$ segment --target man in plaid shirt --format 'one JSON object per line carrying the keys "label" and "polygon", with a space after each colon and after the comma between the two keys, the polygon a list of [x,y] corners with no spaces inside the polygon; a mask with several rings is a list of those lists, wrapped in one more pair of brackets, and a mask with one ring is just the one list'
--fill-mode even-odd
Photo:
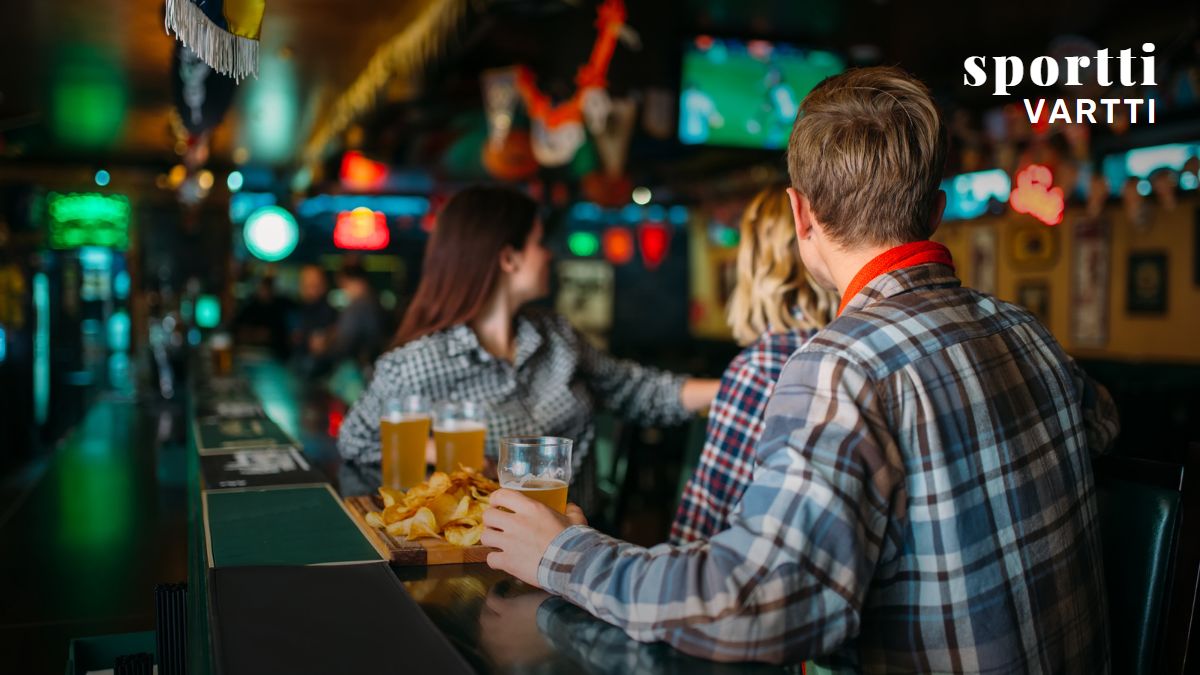
{"label": "man in plaid shirt", "polygon": [[685,652],[717,660],[813,661],[835,670],[874,672],[1108,673],[1110,669],[1106,608],[1094,486],[1088,453],[1106,451],[1117,431],[1115,411],[1106,393],[1086,377],[1044,327],[1025,310],[960,286],[945,248],[927,241],[940,219],[945,197],[938,189],[946,152],[945,128],[925,86],[896,68],[850,70],[817,86],[803,102],[788,149],[792,200],[801,257],[819,283],[842,291],[841,315],[795,354],[785,367],[769,402],[754,478],[724,530],[707,542],[642,549],[588,529],[575,509],[563,517],[508,489],[494,492],[483,542],[500,549],[488,563],[559,595],[643,641],[667,641]]}

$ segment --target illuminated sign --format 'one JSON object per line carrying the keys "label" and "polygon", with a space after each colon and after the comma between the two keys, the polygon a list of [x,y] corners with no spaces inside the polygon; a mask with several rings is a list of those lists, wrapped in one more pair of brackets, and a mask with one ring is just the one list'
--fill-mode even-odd
{"label": "illuminated sign", "polygon": [[1053,177],[1048,167],[1034,164],[1022,169],[1017,175],[1017,187],[1011,192],[1010,205],[1018,212],[1031,215],[1048,225],[1056,225],[1062,221],[1064,208],[1064,194],[1062,188],[1052,186]]}
{"label": "illuminated sign", "polygon": [[656,269],[664,260],[669,250],[670,236],[670,229],[667,225],[657,222],[647,222],[638,227],[639,246],[643,263],[648,270]]}
{"label": "illuminated sign", "polygon": [[38,425],[44,424],[47,418],[50,389],[50,354],[49,333],[50,327],[49,284],[47,276],[43,273],[36,273],[33,278],[33,299],[35,314],[35,321],[33,379],[35,420]]}
{"label": "illuminated sign", "polygon": [[610,262],[616,265],[626,264],[634,257],[634,242],[632,234],[626,227],[613,227],[606,230],[603,235],[603,249],[605,258]]}
{"label": "illuminated sign", "polygon": [[599,251],[600,245],[599,241],[596,235],[590,232],[580,232],[572,232],[568,237],[567,245],[572,254],[579,257],[589,257],[594,255]]}
{"label": "illuminated sign", "polygon": [[340,171],[340,178],[342,183],[346,188],[357,191],[379,191],[387,184],[388,170],[385,164],[369,159],[357,151],[348,151],[343,156]]}
{"label": "illuminated sign", "polygon": [[997,169],[962,174],[943,180],[940,187],[947,194],[947,202],[943,217],[945,221],[975,218],[984,215],[993,201],[1002,205],[1009,199],[1012,190],[1010,177],[1004,170]]}
{"label": "illuminated sign", "polygon": [[258,209],[248,217],[244,229],[244,239],[246,247],[252,255],[267,262],[274,262],[284,259],[294,251],[298,242],[299,234],[297,223],[289,212],[279,206],[269,206]]}
{"label": "illuminated sign", "polygon": [[313,218],[328,214],[334,214],[359,208],[365,208],[383,213],[386,217],[421,216],[429,211],[429,200],[423,197],[391,195],[374,196],[330,195],[319,195],[304,200],[298,205],[297,212],[303,218]]}
{"label": "illuminated sign", "polygon": [[201,295],[195,300],[194,311],[195,322],[198,327],[205,328],[215,328],[220,322],[221,310],[219,301],[217,297],[213,295]]}
{"label": "illuminated sign", "polygon": [[1104,177],[1108,180],[1111,193],[1115,196],[1119,196],[1123,186],[1130,177],[1140,179],[1144,183],[1138,187],[1144,196],[1151,192],[1148,179],[1153,172],[1159,169],[1170,169],[1180,172],[1179,187],[1184,190],[1193,190],[1200,186],[1196,173],[1187,170],[1189,160],[1194,166],[1200,157],[1200,142],[1188,142],[1139,148],[1106,156],[1101,164]]}
{"label": "illuminated sign", "polygon": [[51,192],[46,198],[49,232],[49,246],[55,249],[70,249],[86,246],[110,247],[123,250],[128,247],[128,233],[131,211],[129,199],[122,195],[104,195],[96,193],[80,193],[62,194]]}
{"label": "illuminated sign", "polygon": [[338,248],[352,250],[378,250],[386,248],[391,239],[384,214],[365,207],[358,207],[351,211],[338,213],[333,236],[334,245]]}

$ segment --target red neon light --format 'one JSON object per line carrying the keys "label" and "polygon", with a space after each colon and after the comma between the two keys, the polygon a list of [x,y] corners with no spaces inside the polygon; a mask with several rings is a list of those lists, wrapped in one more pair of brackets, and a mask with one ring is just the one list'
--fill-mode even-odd
{"label": "red neon light", "polygon": [[388,170],[385,164],[367,158],[358,151],[348,151],[343,156],[340,171],[340,180],[347,189],[358,191],[376,191],[382,189],[386,184],[388,176]]}
{"label": "red neon light", "polygon": [[1047,225],[1058,225],[1063,219],[1065,200],[1063,190],[1059,187],[1054,187],[1052,173],[1048,167],[1034,164],[1027,167],[1018,172],[1016,181],[1017,185],[1012,191],[1010,197],[1010,205],[1018,212],[1031,215]]}
{"label": "red neon light", "polygon": [[647,269],[652,270],[657,268],[664,260],[669,249],[670,233],[669,227],[662,223],[654,222],[645,222],[638,227],[638,236],[643,263]]}
{"label": "red neon light", "polygon": [[390,233],[383,213],[373,211],[365,207],[360,207],[348,212],[338,213],[333,236],[334,245],[338,248],[352,250],[378,250],[386,248],[390,241]]}
{"label": "red neon light", "polygon": [[612,227],[603,232],[603,248],[604,256],[611,264],[620,265],[628,263],[634,257],[634,242],[632,234],[628,229],[621,227]]}

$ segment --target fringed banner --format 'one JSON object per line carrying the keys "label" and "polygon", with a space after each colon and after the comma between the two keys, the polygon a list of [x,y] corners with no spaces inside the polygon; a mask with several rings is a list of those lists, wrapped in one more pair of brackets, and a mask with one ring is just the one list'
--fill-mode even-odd
{"label": "fringed banner", "polygon": [[257,76],[258,68],[260,30],[265,7],[265,0],[166,0],[165,26],[168,33],[174,32],[180,41],[216,71],[239,82],[247,76]]}

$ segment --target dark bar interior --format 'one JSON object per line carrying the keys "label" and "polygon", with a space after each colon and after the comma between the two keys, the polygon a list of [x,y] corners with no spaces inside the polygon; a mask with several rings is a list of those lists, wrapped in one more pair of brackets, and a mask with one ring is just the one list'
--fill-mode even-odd
{"label": "dark bar interior", "polygon": [[5,2],[0,15],[0,451],[0,672],[317,673],[1192,672],[1200,669],[1195,619],[1200,572],[1200,401],[1200,4],[1171,2],[807,0],[264,0]]}

